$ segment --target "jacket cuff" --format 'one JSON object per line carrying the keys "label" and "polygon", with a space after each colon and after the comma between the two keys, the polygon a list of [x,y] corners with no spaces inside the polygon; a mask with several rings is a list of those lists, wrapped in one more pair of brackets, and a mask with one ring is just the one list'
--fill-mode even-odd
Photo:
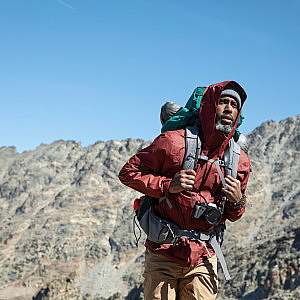
{"label": "jacket cuff", "polygon": [[163,181],[162,183],[163,193],[165,197],[168,193],[172,179],[167,179]]}
{"label": "jacket cuff", "polygon": [[245,203],[237,202],[239,203],[233,203],[228,201],[226,204],[228,210],[230,211],[237,212],[245,208]]}

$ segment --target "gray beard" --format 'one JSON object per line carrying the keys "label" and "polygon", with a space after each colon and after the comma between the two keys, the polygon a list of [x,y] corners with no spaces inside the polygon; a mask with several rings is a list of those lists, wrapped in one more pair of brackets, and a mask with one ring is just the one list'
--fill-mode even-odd
{"label": "gray beard", "polygon": [[216,130],[217,130],[225,134],[229,134],[231,132],[232,128],[232,126],[230,125],[225,125],[221,124],[221,123],[220,119],[218,122],[217,120],[216,126]]}

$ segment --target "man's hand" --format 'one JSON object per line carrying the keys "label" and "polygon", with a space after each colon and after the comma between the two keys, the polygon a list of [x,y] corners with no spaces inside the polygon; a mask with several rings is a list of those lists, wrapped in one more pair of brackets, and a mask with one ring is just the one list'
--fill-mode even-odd
{"label": "man's hand", "polygon": [[242,197],[241,189],[240,185],[240,181],[236,179],[231,176],[226,176],[225,179],[227,186],[227,188],[226,189],[222,188],[222,190],[228,198],[229,202],[234,203],[239,202]]}
{"label": "man's hand", "polygon": [[179,193],[185,190],[192,190],[195,182],[195,178],[196,174],[195,170],[191,169],[187,169],[189,170],[180,170],[182,171],[176,173],[172,181],[171,182],[169,189],[169,193]]}

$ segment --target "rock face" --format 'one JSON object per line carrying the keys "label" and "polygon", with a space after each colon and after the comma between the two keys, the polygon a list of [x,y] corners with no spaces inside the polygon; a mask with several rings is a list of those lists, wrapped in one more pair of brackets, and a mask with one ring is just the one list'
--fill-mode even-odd
{"label": "rock face", "polygon": [[[40,145],[37,149],[19,154],[12,148],[0,147],[0,299],[142,299],[142,269],[144,248],[141,241],[139,248],[136,248],[132,230],[133,211],[131,207],[132,200],[139,194],[119,184],[117,174],[121,167],[130,156],[148,144],[146,141],[129,139],[124,141],[99,142],[86,148],[73,141],[57,141],[49,145]],[[249,185],[249,195],[252,205],[241,220],[228,226],[225,245],[225,253],[233,279],[230,283],[224,283],[221,278],[219,299],[300,299],[300,277],[299,273],[300,257],[299,201],[300,195],[300,115],[278,122],[268,122],[255,129],[249,137],[251,158],[253,171]]]}
{"label": "rock face", "polygon": [[231,271],[234,276],[233,282],[226,284],[222,299],[228,297],[235,299],[300,299],[300,276],[299,272],[300,264],[300,202],[300,115],[278,122],[266,122],[252,132],[249,137],[250,149],[249,153],[253,170],[248,189],[250,199],[253,207],[248,207],[247,211],[243,218],[230,226],[227,235],[228,239],[225,246]]}

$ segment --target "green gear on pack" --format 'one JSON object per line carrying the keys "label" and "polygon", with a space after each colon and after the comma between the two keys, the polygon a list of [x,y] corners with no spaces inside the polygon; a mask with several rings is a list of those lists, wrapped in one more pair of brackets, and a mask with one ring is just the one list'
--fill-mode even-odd
{"label": "green gear on pack", "polygon": [[[179,238],[185,236],[192,240],[205,241],[209,243],[213,248],[221,264],[226,280],[230,280],[230,276],[227,265],[220,246],[223,240],[223,236],[225,228],[225,224],[216,224],[215,230],[212,234],[208,235],[195,230],[181,230],[178,225],[168,220],[158,217],[154,212],[153,208],[157,201],[170,201],[166,198],[157,199],[148,196],[144,196],[141,201],[141,205],[136,211],[136,216],[140,226],[146,234],[148,239],[157,243],[169,243],[173,244],[177,242]],[[195,169],[198,161],[201,160],[215,164],[216,168],[221,180],[223,187],[226,188],[226,184],[225,179],[220,167],[225,167],[225,176],[229,175],[235,178],[237,177],[237,171],[240,154],[240,147],[232,138],[227,149],[224,154],[224,161],[218,159],[216,160],[212,160],[205,156],[201,156],[201,141],[199,137],[199,130],[198,126],[189,126],[185,128],[185,153],[183,163],[183,169]],[[223,215],[226,198],[223,197],[223,206],[220,210]]]}
{"label": "green gear on pack", "polygon": [[198,111],[200,107],[200,103],[203,95],[206,88],[204,87],[197,87],[193,92],[186,104],[185,107],[180,108],[177,112],[164,123],[161,130],[162,133],[166,131],[181,129],[194,124],[195,120],[196,120],[198,115]]}
{"label": "green gear on pack", "polygon": [[[206,87],[197,87],[195,89],[184,107],[181,108],[162,125],[161,134],[167,131],[180,129],[185,128],[194,124],[198,117],[198,111],[200,107],[201,100],[204,94]],[[233,137],[235,141],[238,141],[241,133],[236,129]],[[238,122],[237,129],[242,123],[244,118],[241,114]]]}

